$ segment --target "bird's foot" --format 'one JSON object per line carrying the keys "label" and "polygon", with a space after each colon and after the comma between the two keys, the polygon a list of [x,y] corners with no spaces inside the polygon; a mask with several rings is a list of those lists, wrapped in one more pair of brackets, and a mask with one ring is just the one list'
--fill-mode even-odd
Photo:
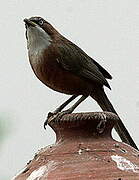
{"label": "bird's foot", "polygon": [[49,112],[46,119],[44,123],[44,128],[45,130],[48,123],[50,120],[49,119],[53,117],[53,116],[57,114],[53,112]]}
{"label": "bird's foot", "polygon": [[46,129],[47,124],[51,121],[56,120],[56,121],[60,121],[60,120],[62,117],[63,116],[67,114],[71,113],[71,110],[69,109],[61,112],[54,113],[56,112],[50,112],[48,113],[46,121],[44,123],[44,128]]}

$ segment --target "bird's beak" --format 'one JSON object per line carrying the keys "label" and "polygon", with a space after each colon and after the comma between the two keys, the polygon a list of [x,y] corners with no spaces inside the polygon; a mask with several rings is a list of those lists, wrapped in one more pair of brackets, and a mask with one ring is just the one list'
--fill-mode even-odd
{"label": "bird's beak", "polygon": [[34,22],[26,18],[24,20],[26,26],[29,27],[30,26],[35,27],[37,24]]}

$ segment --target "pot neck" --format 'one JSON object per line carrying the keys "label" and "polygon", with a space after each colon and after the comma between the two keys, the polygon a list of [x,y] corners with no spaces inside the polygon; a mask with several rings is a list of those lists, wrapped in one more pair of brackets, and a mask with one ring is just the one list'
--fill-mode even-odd
{"label": "pot neck", "polygon": [[95,141],[99,139],[107,138],[107,139],[111,138],[111,133],[112,129],[116,123],[118,119],[118,116],[112,113],[108,112],[91,112],[89,113],[76,113],[64,115],[58,123],[55,119],[55,122],[54,120],[49,122],[49,124],[56,133],[56,136],[57,142],[60,141],[85,141]]}

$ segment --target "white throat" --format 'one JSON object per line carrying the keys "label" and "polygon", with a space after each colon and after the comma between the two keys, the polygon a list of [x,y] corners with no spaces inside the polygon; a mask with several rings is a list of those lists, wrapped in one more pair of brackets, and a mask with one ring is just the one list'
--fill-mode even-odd
{"label": "white throat", "polygon": [[28,50],[30,55],[38,55],[36,54],[40,53],[50,45],[52,41],[51,37],[41,28],[38,26],[34,26],[36,27],[31,27],[27,28],[27,38],[28,36],[27,44]]}

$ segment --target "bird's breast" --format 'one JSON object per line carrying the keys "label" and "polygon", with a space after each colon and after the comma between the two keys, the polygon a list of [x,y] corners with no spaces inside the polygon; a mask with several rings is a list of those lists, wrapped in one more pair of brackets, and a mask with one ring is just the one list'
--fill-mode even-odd
{"label": "bird's breast", "polygon": [[44,57],[43,53],[39,53],[31,55],[29,57],[32,68],[34,72],[40,81],[41,81],[46,85],[52,89],[56,91],[61,92],[67,94],[85,94],[91,91],[91,87],[90,83],[83,79],[78,76],[77,76],[69,71],[66,70],[61,67],[56,58],[57,57],[51,57],[46,55],[46,53]]}

